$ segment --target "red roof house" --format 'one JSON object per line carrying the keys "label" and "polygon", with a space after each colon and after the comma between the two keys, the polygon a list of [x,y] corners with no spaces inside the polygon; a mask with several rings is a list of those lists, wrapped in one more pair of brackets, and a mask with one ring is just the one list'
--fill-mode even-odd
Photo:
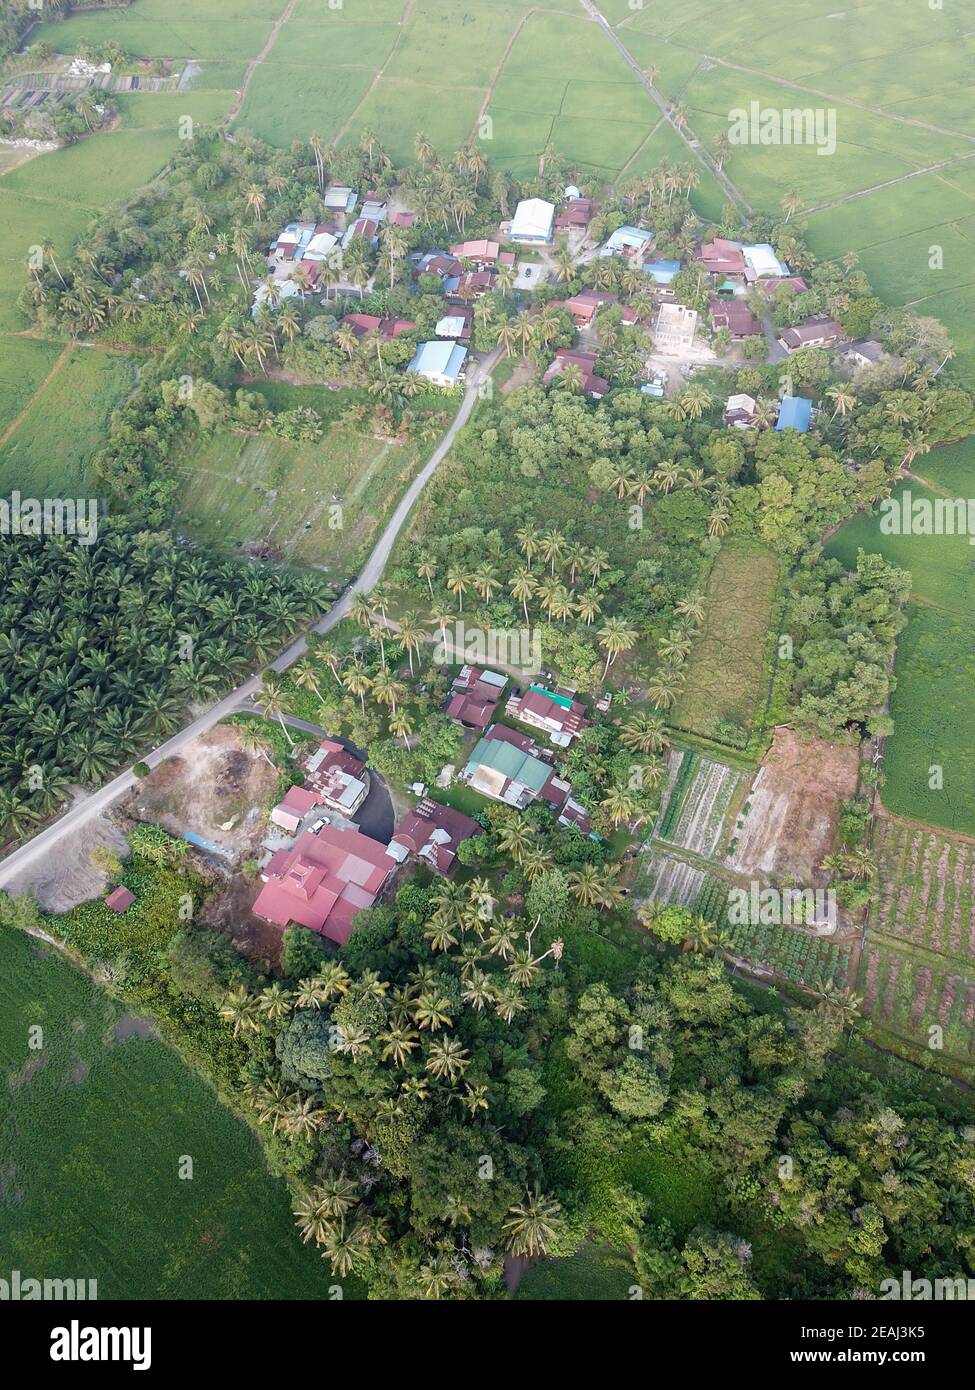
{"label": "red roof house", "polygon": [[763,331],[762,324],[753,314],[746,303],[740,300],[726,300],[713,296],[709,299],[709,309],[712,326],[717,330],[725,327],[730,331],[732,338],[737,339],[760,335]]}
{"label": "red roof house", "polygon": [[262,871],[264,885],[252,908],[256,915],[283,928],[291,923],[307,927],[342,945],[349,939],[355,914],[371,906],[396,867],[396,860],[387,853],[387,847],[355,830],[325,826],[317,835],[306,831],[290,851],[277,851]]}
{"label": "red roof house", "polygon": [[598,399],[605,395],[610,389],[609,382],[595,374],[596,353],[564,349],[557,349],[554,359],[545,372],[543,379],[544,384],[548,384],[570,364],[579,367],[583,377],[583,392]]}
{"label": "red roof house", "polygon": [[369,336],[377,332],[387,340],[395,338],[403,333],[411,331],[416,328],[416,322],[395,318],[385,318],[363,313],[352,313],[343,316],[341,322],[350,326],[357,337]]}
{"label": "red roof house", "polygon": [[702,244],[697,256],[711,275],[744,275],[745,267],[744,256],[742,250],[726,239],[716,237],[712,242]]}
{"label": "red roof house", "polygon": [[106,904],[110,909],[119,914],[124,914],[135,901],[135,896],[127,887],[119,885],[105,899]]}
{"label": "red roof house", "polygon": [[482,833],[479,823],[451,808],[425,798],[404,817],[390,843],[390,848],[399,847],[405,855],[412,854],[422,859],[436,872],[446,875],[454,868],[458,846],[463,840]]}
{"label": "red roof house", "polygon": [[303,818],[316,807],[323,804],[324,798],[319,791],[293,785],[282,800],[271,811],[270,818],[275,824],[290,832],[296,831]]}
{"label": "red roof house", "polygon": [[591,723],[585,716],[585,705],[567,696],[559,695],[538,686],[531,686],[523,695],[510,697],[505,708],[512,717],[548,733],[553,743],[566,746]]}
{"label": "red roof house", "polygon": [[408,211],[397,211],[392,214],[389,219],[390,223],[397,226],[407,228],[412,228],[417,220],[416,213]]}

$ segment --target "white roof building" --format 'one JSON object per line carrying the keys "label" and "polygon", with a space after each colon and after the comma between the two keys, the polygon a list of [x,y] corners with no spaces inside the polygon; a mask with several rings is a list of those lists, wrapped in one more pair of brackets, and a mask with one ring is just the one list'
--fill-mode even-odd
{"label": "white roof building", "polygon": [[753,245],[742,245],[741,249],[745,261],[746,271],[746,280],[750,281],[768,276],[786,277],[790,274],[788,266],[779,259],[770,244],[755,244]]}
{"label": "white roof building", "polygon": [[550,242],[552,238],[552,230],[555,213],[555,205],[539,198],[532,198],[518,202],[510,227],[509,234],[512,239],[530,242]]}
{"label": "white roof building", "polygon": [[330,254],[338,243],[338,238],[330,233],[322,232],[314,235],[302,253],[303,259],[316,260],[323,260]]}

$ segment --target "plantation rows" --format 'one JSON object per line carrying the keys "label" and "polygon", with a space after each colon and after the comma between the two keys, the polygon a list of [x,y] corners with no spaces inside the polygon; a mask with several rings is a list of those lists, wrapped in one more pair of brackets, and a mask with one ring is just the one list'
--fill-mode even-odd
{"label": "plantation rows", "polygon": [[669,904],[674,903],[689,907],[699,895],[706,876],[701,870],[673,859],[666,855],[654,854],[647,862],[642,876],[635,893],[636,898]]}
{"label": "plantation rows", "polygon": [[[882,940],[875,940],[864,948],[858,989],[864,998],[864,1014],[922,1047],[937,1049],[940,1040],[944,1053],[969,1061],[975,1053],[975,972],[967,975],[926,964]],[[944,1031],[941,1039],[929,1032],[936,1024]]]}
{"label": "plantation rows", "polygon": [[683,750],[680,755],[680,760],[675,778],[671,786],[668,799],[659,819],[655,833],[659,838],[671,838],[672,832],[681,811],[690,781],[699,758],[697,752],[690,750]]}
{"label": "plantation rows", "polygon": [[963,959],[975,957],[975,846],[895,822],[882,820],[877,823],[875,845],[878,861],[878,896],[870,915],[870,927],[887,935]]}
{"label": "plantation rows", "polygon": [[670,796],[656,831],[658,837],[671,840],[674,844],[706,857],[713,856],[721,843],[722,831],[729,807],[739,782],[740,773],[729,767],[691,751],[684,753]]}
{"label": "plantation rows", "polygon": [[820,988],[832,980],[841,987],[847,983],[850,961],[850,946],[811,935],[792,927],[729,923],[726,928],[732,940],[734,952],[758,966],[766,966],[787,979],[805,988]]}

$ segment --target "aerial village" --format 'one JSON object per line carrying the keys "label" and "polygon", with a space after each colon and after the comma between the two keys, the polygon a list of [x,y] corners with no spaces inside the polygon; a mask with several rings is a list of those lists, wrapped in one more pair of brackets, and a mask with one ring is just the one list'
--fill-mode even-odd
{"label": "aerial village", "polygon": [[[601,839],[556,760],[610,706],[612,695],[599,691],[583,700],[553,672],[521,675],[466,661],[440,667],[440,713],[459,732],[460,759],[442,765],[430,785],[418,780],[399,788],[368,764],[368,753],[320,728],[318,739],[290,745],[285,780],[272,803],[255,804],[203,835],[185,829],[185,818],[154,815],[152,779],[139,790],[133,815],[159,821],[191,843],[225,876],[244,883],[244,896],[231,899],[274,932],[298,925],[340,946],[348,940],[357,913],[378,904],[406,874],[420,870],[448,880],[464,861],[463,844],[485,834],[491,804],[519,814],[539,807],[563,835]],[[614,325],[643,331],[644,364],[637,379],[643,393],[663,399],[709,365],[754,360],[782,364],[782,379],[789,384],[789,359],[804,348],[824,349],[852,369],[879,361],[884,350],[873,340],[848,341],[835,319],[810,314],[787,326],[774,325],[771,309],[781,291],[795,297],[808,287],[766,244],[744,244],[718,237],[698,245],[687,262],[656,255],[654,231],[642,221],[618,226],[597,242],[591,235],[596,203],[569,185],[560,206],[538,197],[521,200],[494,237],[412,249],[406,257],[413,285],[442,295],[442,311],[431,338],[419,339],[413,319],[351,311],[341,314],[347,341],[411,339],[413,351],[401,369],[435,388],[456,389],[468,379],[478,301],[495,289],[532,299],[547,284],[549,311],[564,311],[571,322],[572,341],[554,349],[541,377],[543,387],[569,387],[597,401],[613,387],[599,371],[601,317],[610,311]],[[384,221],[409,232],[417,217],[381,197],[333,185],[323,199],[333,219],[325,223],[290,222],[267,246],[267,276],[256,285],[252,314],[274,313],[288,298],[315,296],[326,307],[368,287],[349,250],[359,238],[376,248]],[[773,402],[740,391],[728,397],[722,416],[728,429],[810,430],[819,412],[814,399],[784,389]],[[583,269],[592,286],[561,299],[556,291],[568,268]],[[109,908],[124,914],[135,898],[121,886],[106,898]],[[682,302],[681,289],[691,283],[701,308]],[[611,262],[619,292],[602,288]],[[249,873],[239,874],[246,841]]]}
{"label": "aerial village", "polygon": [[[382,343],[406,336],[414,350],[401,367],[428,387],[450,389],[464,386],[471,364],[486,353],[474,347],[479,302],[493,290],[512,295],[519,306],[527,303],[565,312],[572,340],[553,349],[540,379],[597,400],[625,381],[610,381],[597,370],[611,323],[639,331],[645,350],[636,379],[645,393],[660,398],[674,394],[707,367],[782,362],[782,388],[773,402],[740,392],[728,397],[723,416],[728,427],[807,431],[816,417],[816,401],[791,390],[788,358],[805,349],[823,349],[850,370],[879,362],[885,353],[878,340],[846,338],[841,324],[827,315],[808,314],[782,325],[782,308],[809,291],[808,283],[778,257],[770,244],[746,244],[717,236],[696,246],[686,261],[659,256],[649,207],[634,225],[620,224],[598,242],[590,231],[600,212],[597,203],[569,184],[559,205],[539,197],[522,199],[494,236],[411,250],[406,257],[413,289],[440,294],[444,307],[430,337],[421,337],[414,320],[353,311],[343,313],[339,326],[357,340],[377,339]],[[357,239],[377,251],[384,222],[409,234],[418,215],[386,196],[332,185],[323,197],[333,219],[325,223],[291,222],[268,245],[267,276],[256,285],[252,313],[273,312],[288,298],[316,296],[324,308],[370,289],[370,281],[354,251]],[[590,285],[567,298],[557,296],[560,282],[581,276]]]}

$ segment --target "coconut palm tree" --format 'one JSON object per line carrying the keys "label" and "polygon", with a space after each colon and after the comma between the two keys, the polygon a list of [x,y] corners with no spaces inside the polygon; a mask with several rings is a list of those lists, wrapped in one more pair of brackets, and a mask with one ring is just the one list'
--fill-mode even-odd
{"label": "coconut palm tree", "polygon": [[602,679],[605,680],[610,667],[621,653],[632,648],[638,637],[637,631],[623,619],[618,617],[610,617],[598,631],[599,644],[606,653],[606,660]]}
{"label": "coconut palm tree", "polygon": [[832,418],[835,419],[838,414],[845,417],[847,413],[852,411],[856,405],[856,397],[844,385],[834,385],[826,390],[824,394],[833,404],[834,408]]}
{"label": "coconut palm tree", "polygon": [[785,193],[780,201],[780,206],[786,211],[786,221],[787,223],[803,204],[802,195],[795,189],[790,189]]}
{"label": "coconut palm tree", "polygon": [[264,673],[261,689],[255,694],[255,701],[263,710],[266,717],[277,719],[288,743],[289,747],[294,748],[294,741],[291,737],[284,716],[287,705],[287,694],[277,673],[270,671]]}
{"label": "coconut palm tree", "polygon": [[397,713],[397,702],[405,699],[408,693],[406,686],[395,678],[386,666],[382,666],[373,679],[372,691],[374,699],[383,704],[389,705],[393,716]]}
{"label": "coconut palm tree", "polygon": [[600,802],[600,807],[610,820],[615,829],[623,822],[629,822],[638,819],[639,804],[627,788],[616,786],[609,789],[606,795]]}
{"label": "coconut palm tree", "polygon": [[503,853],[512,857],[519,865],[535,844],[536,835],[529,823],[519,818],[513,818],[503,825],[498,834],[498,847]]}
{"label": "coconut palm tree", "polygon": [[502,1228],[506,1233],[506,1247],[513,1255],[533,1258],[544,1256],[558,1233],[560,1205],[555,1199],[543,1194],[537,1186],[526,1194],[525,1199],[509,1208],[508,1217]]}
{"label": "coconut palm tree", "polygon": [[341,684],[351,695],[359,697],[362,712],[365,713],[365,694],[372,688],[372,681],[362,670],[355,667],[350,667],[341,675]]}
{"label": "coconut palm tree", "polygon": [[629,749],[643,753],[659,752],[665,747],[667,742],[664,732],[664,720],[656,715],[640,714],[623,724],[620,734],[620,741]]}
{"label": "coconut palm tree", "polygon": [[541,539],[541,532],[533,525],[529,524],[521,527],[516,531],[515,536],[519,546],[526,558],[528,571],[530,571],[534,555],[538,553]]}
{"label": "coconut palm tree", "polygon": [[459,566],[452,566],[448,571],[446,579],[446,588],[458,598],[458,611],[463,612],[463,597],[467,590],[473,582],[473,576],[470,571],[466,570]]}
{"label": "coconut palm tree", "polygon": [[516,601],[522,602],[526,625],[530,622],[527,604],[528,599],[534,594],[538,586],[535,578],[527,567],[520,567],[509,582],[509,588]]}
{"label": "coconut palm tree", "polygon": [[398,641],[408,652],[411,677],[414,673],[414,653],[418,651],[428,639],[428,633],[420,626],[418,614],[412,610],[403,615],[400,624],[398,634]]}
{"label": "coconut palm tree", "polygon": [[416,566],[416,572],[419,578],[425,579],[428,584],[431,601],[433,598],[432,578],[437,572],[437,565],[435,560],[425,553],[420,559]]}

